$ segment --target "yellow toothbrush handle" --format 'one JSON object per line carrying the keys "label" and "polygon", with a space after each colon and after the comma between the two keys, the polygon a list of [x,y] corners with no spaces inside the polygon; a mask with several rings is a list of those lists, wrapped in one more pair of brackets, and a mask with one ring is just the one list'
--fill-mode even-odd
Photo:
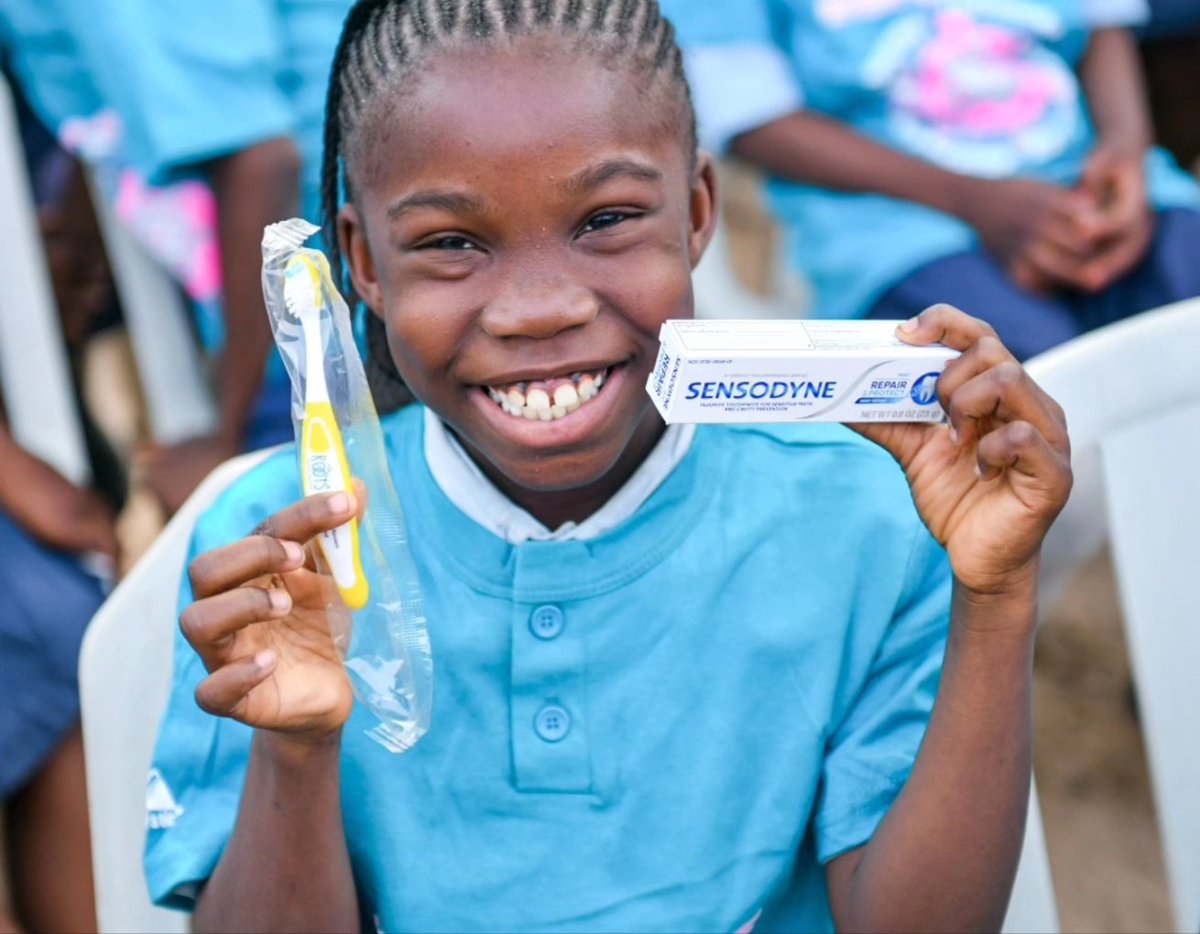
{"label": "yellow toothbrush handle", "polygon": [[[302,469],[305,495],[350,491],[350,472],[341,434],[329,402],[311,402],[306,406],[301,448]],[[321,547],[343,601],[352,610],[362,609],[368,601],[369,586],[362,568],[358,524],[355,518],[345,524],[318,536]]]}

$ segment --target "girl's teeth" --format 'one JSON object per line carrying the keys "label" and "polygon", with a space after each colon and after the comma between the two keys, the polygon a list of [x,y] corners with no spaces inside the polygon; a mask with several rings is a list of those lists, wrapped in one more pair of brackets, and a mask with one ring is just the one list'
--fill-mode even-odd
{"label": "girl's teeth", "polygon": [[573,385],[567,384],[563,384],[556,389],[554,393],[554,406],[565,409],[571,405],[579,403],[580,399],[578,393]]}
{"label": "girl's teeth", "polygon": [[504,411],[512,416],[537,421],[554,421],[574,412],[597,395],[604,383],[606,372],[591,374],[576,373],[572,375],[569,382],[562,382],[550,392],[548,387],[558,381],[523,383],[514,384],[507,389],[488,388],[488,394]]}

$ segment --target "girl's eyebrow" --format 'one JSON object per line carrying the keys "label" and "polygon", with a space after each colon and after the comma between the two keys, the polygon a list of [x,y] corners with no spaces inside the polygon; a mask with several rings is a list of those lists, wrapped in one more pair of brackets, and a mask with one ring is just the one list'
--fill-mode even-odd
{"label": "girl's eyebrow", "polygon": [[619,157],[606,160],[577,172],[565,180],[563,187],[574,194],[585,194],[617,178],[625,177],[652,183],[660,182],[663,178],[663,173],[653,164],[628,157]]}
{"label": "girl's eyebrow", "polygon": [[484,209],[484,201],[474,196],[458,191],[434,189],[416,192],[399,199],[388,208],[387,215],[389,221],[394,221],[405,213],[424,208],[440,210],[450,213],[478,213]]}

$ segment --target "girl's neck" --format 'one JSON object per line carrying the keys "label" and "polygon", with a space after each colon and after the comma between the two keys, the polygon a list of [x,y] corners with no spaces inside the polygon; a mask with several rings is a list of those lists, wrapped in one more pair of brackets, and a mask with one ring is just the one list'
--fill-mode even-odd
{"label": "girl's neck", "polygon": [[531,490],[515,484],[460,437],[460,444],[484,474],[502,493],[549,529],[554,530],[569,522],[580,523],[599,511],[626,483],[647,458],[666,430],[662,422],[654,413],[652,417],[643,420],[618,460],[606,474],[595,482],[582,486],[550,491]]}

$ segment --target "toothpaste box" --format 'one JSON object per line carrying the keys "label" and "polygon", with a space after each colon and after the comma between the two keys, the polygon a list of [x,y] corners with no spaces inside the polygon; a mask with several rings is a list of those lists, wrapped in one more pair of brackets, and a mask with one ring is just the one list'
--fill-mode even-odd
{"label": "toothpaste box", "polygon": [[945,415],[937,400],[936,383],[947,362],[959,353],[941,345],[918,347],[905,344],[895,336],[897,321],[776,320],[671,320],[662,325],[661,349],[646,388],[666,423],[942,421]]}

